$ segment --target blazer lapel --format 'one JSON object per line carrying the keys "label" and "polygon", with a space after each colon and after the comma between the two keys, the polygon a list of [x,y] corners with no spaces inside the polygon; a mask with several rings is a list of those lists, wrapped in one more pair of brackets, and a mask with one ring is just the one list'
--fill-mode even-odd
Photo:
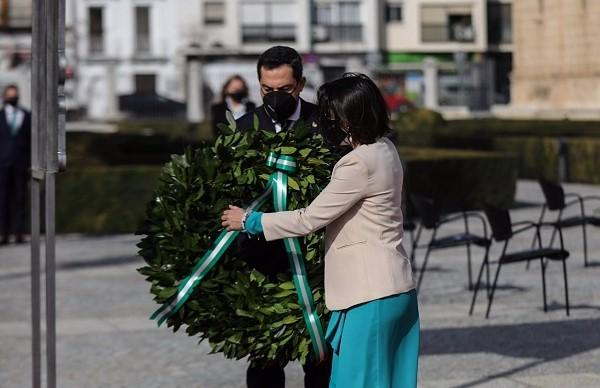
{"label": "blazer lapel", "polygon": [[255,112],[258,117],[259,121],[260,129],[262,129],[268,131],[275,132],[275,125],[271,119],[267,114],[265,110],[264,106],[259,106],[261,107],[257,108]]}

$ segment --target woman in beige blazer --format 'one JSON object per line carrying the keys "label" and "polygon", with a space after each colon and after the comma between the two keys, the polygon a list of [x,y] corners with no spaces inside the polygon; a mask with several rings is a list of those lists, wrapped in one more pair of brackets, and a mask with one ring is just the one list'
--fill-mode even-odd
{"label": "woman in beige blazer", "polygon": [[403,170],[396,148],[384,135],[389,129],[389,117],[383,97],[377,87],[367,76],[353,73],[325,84],[319,89],[318,98],[323,136],[334,145],[349,143],[354,149],[341,158],[333,169],[331,181],[307,208],[291,211],[268,213],[248,212],[232,205],[223,213],[222,224],[230,230],[242,230],[252,234],[263,233],[267,241],[306,235],[325,227],[325,302],[332,315],[326,336],[333,349],[333,363],[330,387],[345,388],[416,388],[419,342],[419,319],[416,296],[410,263],[402,246],[403,232],[403,217],[401,209]]}

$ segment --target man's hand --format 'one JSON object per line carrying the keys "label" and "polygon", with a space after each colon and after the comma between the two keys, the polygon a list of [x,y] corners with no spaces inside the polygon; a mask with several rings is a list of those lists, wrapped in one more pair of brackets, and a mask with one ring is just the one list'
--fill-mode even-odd
{"label": "man's hand", "polygon": [[242,231],[242,221],[244,217],[245,211],[244,209],[231,205],[229,205],[229,210],[225,210],[221,218],[222,222],[222,226],[226,228],[229,231]]}

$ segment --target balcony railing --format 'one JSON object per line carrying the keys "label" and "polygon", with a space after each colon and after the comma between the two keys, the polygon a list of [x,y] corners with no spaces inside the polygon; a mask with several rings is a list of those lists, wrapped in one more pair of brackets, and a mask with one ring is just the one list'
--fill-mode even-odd
{"label": "balcony railing", "polygon": [[95,36],[90,36],[89,41],[89,54],[94,55],[100,55],[104,53],[104,37],[101,35],[97,35]]}
{"label": "balcony railing", "polygon": [[277,42],[295,42],[296,38],[296,30],[295,25],[286,25],[283,24],[279,25],[251,26],[242,26],[242,39],[243,43],[254,43]]}
{"label": "balcony railing", "polygon": [[431,24],[430,24],[423,24],[421,30],[423,42],[437,43],[456,42],[474,42],[475,38],[474,30],[472,26],[464,25]]}
{"label": "balcony railing", "polygon": [[149,54],[151,50],[150,41],[150,36],[148,35],[137,35],[135,41],[135,50],[136,54]]}
{"label": "balcony railing", "polygon": [[363,43],[363,29],[361,24],[325,25],[319,24],[313,26],[313,39],[315,43]]}

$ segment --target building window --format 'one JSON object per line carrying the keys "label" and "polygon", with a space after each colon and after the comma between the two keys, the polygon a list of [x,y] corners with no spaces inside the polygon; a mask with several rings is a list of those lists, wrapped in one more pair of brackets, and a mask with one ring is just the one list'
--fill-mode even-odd
{"label": "building window", "polygon": [[360,18],[360,2],[329,2],[327,3],[314,3],[312,11],[313,15],[313,39],[316,43],[335,42],[355,42],[359,43],[363,41],[362,32],[362,24]]}
{"label": "building window", "polygon": [[32,1],[26,1],[2,0],[0,3],[0,30],[26,30],[31,28],[32,10]]}
{"label": "building window", "polygon": [[156,74],[135,74],[135,94],[156,94]]}
{"label": "building window", "polygon": [[385,18],[387,23],[398,23],[403,21],[403,5],[400,3],[387,3],[386,6],[385,14]]}
{"label": "building window", "polygon": [[506,3],[489,3],[487,8],[488,16],[488,38],[490,44],[507,44],[512,43],[512,4]]}
{"label": "building window", "polygon": [[138,54],[146,54],[150,53],[150,8],[146,6],[139,6],[135,8],[135,52]]}
{"label": "building window", "polygon": [[421,27],[422,41],[430,43],[455,42],[472,42],[476,39],[472,20],[472,6],[450,5],[445,6],[441,5],[434,6],[423,6],[421,9]]}
{"label": "building window", "polygon": [[103,21],[103,8],[99,7],[90,7],[88,10],[88,17],[89,23],[88,27],[89,45],[89,50],[90,54],[102,54],[104,51],[104,44]]}
{"label": "building window", "polygon": [[222,2],[204,2],[204,24],[223,24],[225,21],[225,4]]}
{"label": "building window", "polygon": [[296,41],[296,32],[295,19],[297,12],[295,2],[244,2],[242,5],[242,39],[243,43],[259,43],[282,42],[292,43]]}

